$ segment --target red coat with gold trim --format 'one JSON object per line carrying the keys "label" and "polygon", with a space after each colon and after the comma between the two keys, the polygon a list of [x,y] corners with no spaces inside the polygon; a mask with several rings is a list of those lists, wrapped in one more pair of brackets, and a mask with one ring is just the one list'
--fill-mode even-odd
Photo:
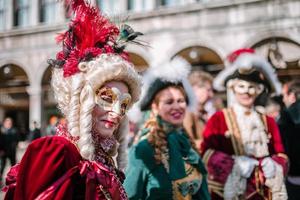
{"label": "red coat with gold trim", "polygon": [[[212,199],[223,199],[224,185],[228,176],[231,172],[234,164],[234,160],[232,156],[235,155],[235,152],[232,140],[228,134],[228,126],[226,122],[224,111],[219,111],[212,116],[207,123],[203,133],[203,142],[201,146],[201,151],[203,154],[203,159],[206,165],[208,172],[208,181],[210,190],[212,195]],[[284,149],[282,144],[278,127],[273,118],[264,115],[270,140],[268,146],[270,157],[282,166],[284,172],[286,175],[288,161],[284,153]],[[262,195],[271,199],[269,190],[267,188],[264,184],[265,179],[260,165],[252,172],[251,176],[247,180],[246,194],[245,195],[246,199],[256,199],[254,200],[264,199]],[[261,163],[262,158],[258,159]]]}

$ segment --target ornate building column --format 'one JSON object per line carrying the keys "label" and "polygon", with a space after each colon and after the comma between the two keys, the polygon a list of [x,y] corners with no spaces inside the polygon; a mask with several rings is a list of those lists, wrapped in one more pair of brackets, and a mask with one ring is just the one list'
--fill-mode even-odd
{"label": "ornate building column", "polygon": [[27,91],[29,96],[29,122],[30,126],[35,120],[38,124],[41,124],[41,93],[42,95],[41,85],[32,85],[27,87]]}
{"label": "ornate building column", "polygon": [[6,23],[5,25],[5,29],[7,30],[11,30],[13,26],[13,16],[14,18],[13,9],[13,1],[8,1],[4,3],[7,3],[6,8],[7,10],[5,18]]}
{"label": "ornate building column", "polygon": [[39,1],[37,0],[30,0],[32,1],[30,5],[29,3],[30,7],[30,11],[29,13],[30,17],[29,21],[30,20],[28,24],[31,25],[35,26],[38,25],[39,21]]}
{"label": "ornate building column", "polygon": [[58,16],[56,18],[58,23],[63,23],[67,21],[66,19],[65,10],[64,4],[61,2],[56,2],[57,4],[57,10],[58,8],[57,13]]}
{"label": "ornate building column", "polygon": [[126,13],[127,12],[128,4],[127,6],[128,2],[127,0],[119,0],[118,4],[118,8],[120,13]]}

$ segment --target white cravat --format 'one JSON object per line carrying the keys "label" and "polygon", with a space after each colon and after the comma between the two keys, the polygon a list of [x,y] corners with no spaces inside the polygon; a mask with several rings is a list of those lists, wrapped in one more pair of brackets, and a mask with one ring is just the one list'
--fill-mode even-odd
{"label": "white cravat", "polygon": [[265,127],[259,114],[254,108],[249,109],[249,108],[244,107],[239,104],[236,104],[232,106],[237,118],[237,122],[240,132],[242,141],[246,155],[251,156],[253,156],[257,158],[264,157],[269,155],[268,146],[269,139],[268,139]]}

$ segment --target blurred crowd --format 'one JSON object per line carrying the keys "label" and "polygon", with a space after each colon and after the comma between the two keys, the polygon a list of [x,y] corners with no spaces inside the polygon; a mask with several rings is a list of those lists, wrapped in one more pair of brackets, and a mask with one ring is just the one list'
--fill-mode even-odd
{"label": "blurred crowd", "polygon": [[[300,98],[300,80],[290,80],[281,84],[268,62],[262,58],[251,58],[252,50],[244,49],[235,52],[237,57],[243,58],[230,64],[231,70],[226,69],[215,78],[206,72],[199,70],[194,70],[189,73],[188,79],[196,99],[196,106],[193,110],[187,108],[182,126],[200,154],[208,173],[207,179],[211,199],[300,199],[300,160],[298,156],[300,152]],[[150,166],[142,166],[143,172],[139,172],[141,164],[136,160],[150,160],[139,158],[139,149],[147,148],[142,146],[146,137],[151,144],[153,133],[148,133],[152,128],[150,124],[155,122],[153,117],[158,116],[172,124],[176,124],[166,117],[168,110],[155,111],[154,107],[149,107],[150,113],[145,112],[139,123],[131,123],[130,130],[130,141],[129,146],[133,145],[129,155],[129,164],[125,186],[132,200],[148,194],[151,198],[151,191],[145,191],[141,195],[142,187],[153,187],[154,181],[142,179],[139,173],[149,173],[156,177],[164,175],[144,171]],[[151,84],[156,86],[146,92],[144,98],[150,98],[153,91],[158,95],[156,103],[164,104],[164,92],[169,97],[169,101],[176,101],[171,98],[172,94],[165,92],[174,85],[174,81],[163,76],[162,80],[166,82],[173,82],[168,87],[161,85],[158,91],[156,80]],[[220,79],[223,86],[226,90],[227,95],[219,91]],[[169,102],[170,106],[175,110],[180,108],[179,104]],[[167,137],[168,151],[171,151],[172,144]],[[156,196],[160,196],[159,192],[153,192]],[[138,115],[134,113],[132,118],[137,118]],[[191,101],[187,98],[187,104]],[[160,124],[160,119],[156,120]],[[159,141],[164,141],[163,137]],[[153,147],[157,146],[154,142]]]}
{"label": "blurred crowd", "polygon": [[[292,80],[282,84],[281,94],[264,96],[263,104],[258,104],[259,111],[275,119],[280,129],[281,138],[286,152],[289,158],[289,167],[288,174],[286,178],[286,187],[291,199],[300,199],[300,164],[298,156],[300,152],[300,91],[300,80]],[[188,79],[193,89],[194,94],[196,98],[196,109],[186,112],[183,124],[186,131],[200,152],[200,147],[203,140],[203,132],[208,119],[215,113],[225,108],[227,101],[224,97],[224,93],[217,92],[213,87],[214,78],[209,73],[199,70],[194,70],[189,75]],[[19,141],[21,136],[18,132],[18,127],[14,126],[12,118],[6,117],[1,124],[0,143],[0,152],[1,182],[7,161],[9,161],[11,166],[16,165],[16,153]],[[43,136],[54,136],[56,132],[56,128],[58,124],[65,124],[66,120],[57,116],[51,116],[44,132],[42,134],[37,122],[33,122],[32,128],[27,137],[26,140],[30,142]],[[143,125],[141,121],[137,122],[134,120],[130,122],[128,138],[128,149],[139,142]]]}
{"label": "blurred crowd", "polygon": [[[298,145],[300,138],[300,80],[292,80],[282,84],[281,94],[264,96],[263,104],[257,104],[259,111],[275,119],[280,129],[281,138],[286,152],[289,158],[289,168],[286,180],[287,191],[291,195],[290,199],[300,199],[299,195],[300,191],[300,163],[297,156],[300,152],[300,145]],[[208,119],[215,113],[225,108],[227,101],[223,93],[216,91],[213,87],[214,78],[209,73],[199,70],[194,70],[189,75],[188,79],[192,87],[196,100],[196,109],[186,112],[183,124],[185,129],[189,136],[195,144],[200,153],[200,147],[203,140],[203,132]],[[21,139],[18,128],[14,126],[12,118],[6,117],[1,124],[0,143],[0,150],[1,182],[7,161],[9,161],[11,166],[16,165],[16,154],[18,143]],[[31,130],[27,136],[26,140],[30,142],[43,136],[54,136],[56,132],[56,128],[58,124],[65,124],[66,120],[57,116],[51,116],[44,132],[42,134],[37,122],[33,122]],[[141,131],[143,124],[141,121],[137,122],[134,120],[130,122],[128,138],[128,149],[139,142]]]}
{"label": "blurred crowd", "polygon": [[[148,187],[149,181],[155,185],[157,180],[142,179],[139,173],[150,173],[152,167],[146,166],[141,166],[137,160],[138,148],[145,148],[142,143],[145,139],[149,142],[156,153],[150,163],[162,163],[169,172],[171,179],[179,180],[174,173],[181,173],[178,162],[183,162],[183,167],[187,165],[186,159],[193,159],[190,154],[202,161],[196,167],[201,174],[195,174],[196,178],[201,175],[201,184],[206,186],[211,195],[206,194],[204,189],[195,199],[233,199],[244,195],[248,198],[257,199],[261,197],[273,199],[286,199],[283,193],[287,192],[289,199],[300,199],[300,161],[299,157],[300,149],[300,80],[291,80],[282,84],[281,91],[276,93],[276,86],[273,87],[269,78],[258,79],[253,72],[257,72],[259,78],[263,75],[268,76],[268,71],[264,71],[259,67],[250,66],[251,70],[245,74],[241,73],[237,68],[226,76],[222,83],[227,91],[227,98],[224,91],[217,91],[218,87],[215,78],[208,73],[200,70],[193,70],[188,74],[187,79],[192,89],[190,98],[182,80],[178,84],[173,82],[166,84],[166,79],[158,83],[158,79],[151,83],[139,104],[143,113],[141,118],[134,114],[130,118],[129,134],[128,135],[129,163],[125,181],[125,188],[132,200],[137,195],[142,199],[151,194],[143,194],[141,186]],[[1,182],[7,161],[10,161],[11,166],[16,165],[16,153],[20,136],[12,118],[6,117],[1,124],[0,143],[0,150]],[[169,136],[151,133],[161,129],[165,133],[165,126],[174,126],[186,132],[187,138],[197,153],[191,151],[182,161],[178,160],[171,161],[171,151],[176,154],[176,150],[171,148],[172,141]],[[38,124],[34,121],[26,140],[30,142],[44,136],[55,136],[58,124],[67,124],[66,119],[56,116],[51,116],[45,130],[42,134]],[[168,116],[168,111],[180,106],[181,101],[187,104],[183,109]],[[262,139],[253,139],[261,126],[267,137]],[[235,178],[241,185],[245,184],[244,188],[236,187],[243,193],[234,192]],[[264,178],[250,177],[260,175],[254,171],[260,167]],[[284,178],[284,187],[274,183],[268,183],[274,180],[278,183]],[[168,165],[162,155],[167,152],[169,161]],[[239,113],[243,111],[252,118],[245,118]],[[273,196],[265,192],[266,185],[272,192]],[[164,177],[162,171],[151,175]],[[281,171],[283,175],[280,180],[275,174]],[[233,139],[229,140],[230,137],[240,137],[235,139],[240,140],[241,144]],[[250,96],[253,100],[250,104],[246,102]],[[282,162],[280,154],[287,155]],[[197,191],[200,187],[188,186]],[[163,195],[158,190],[153,195]],[[239,136],[233,135],[238,128]],[[236,97],[233,102],[230,92]],[[239,153],[238,148],[242,143],[242,148]],[[180,121],[182,112],[185,117]],[[258,197],[251,197],[256,192]],[[276,135],[279,127],[280,135]],[[248,188],[254,185],[256,184],[256,188]],[[194,97],[193,107],[189,107],[192,103]],[[272,118],[277,124],[272,124]],[[175,87],[174,91],[168,89]],[[257,188],[258,183],[262,188]],[[278,196],[273,195],[278,191]],[[236,168],[240,169],[233,173]],[[180,98],[183,93],[183,100]]]}
{"label": "blurred crowd", "polygon": [[[5,200],[22,199],[38,199],[49,200],[56,199],[157,200],[296,200],[300,200],[300,80],[291,80],[285,83],[280,82],[274,68],[265,57],[258,54],[252,49],[237,49],[226,58],[224,69],[214,77],[208,73],[192,67],[188,61],[180,57],[173,58],[149,67],[141,75],[129,60],[129,55],[124,49],[130,42],[147,48],[148,44],[136,38],[143,33],[133,30],[128,24],[116,25],[91,4],[83,0],[64,2],[72,14],[68,30],[55,37],[62,47],[53,59],[48,60],[49,65],[53,66],[51,86],[62,117],[50,116],[48,125],[41,131],[39,124],[34,121],[28,134],[20,134],[11,117],[6,117],[0,125],[0,181]],[[21,146],[25,152],[20,162],[15,158]],[[9,159],[11,166],[4,179],[4,170]],[[28,146],[23,144],[26,139]]]}
{"label": "blurred crowd", "polygon": [[14,166],[17,161],[17,152],[18,148],[23,149],[27,147],[29,143],[41,137],[46,136],[54,136],[56,132],[56,128],[58,124],[65,124],[65,118],[53,115],[49,119],[47,125],[42,132],[39,124],[35,121],[33,121],[29,132],[27,133],[22,132],[19,127],[15,126],[13,118],[9,117],[5,117],[2,123],[0,123],[0,157],[1,155],[0,166],[1,171],[0,176],[0,186],[3,182],[4,171],[7,165],[7,161],[9,161],[10,166]]}

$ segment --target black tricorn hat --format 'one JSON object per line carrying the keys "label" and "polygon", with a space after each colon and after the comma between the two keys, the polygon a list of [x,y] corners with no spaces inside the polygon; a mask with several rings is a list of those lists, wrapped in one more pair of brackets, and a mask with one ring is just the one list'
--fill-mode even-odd
{"label": "black tricorn hat", "polygon": [[281,92],[281,85],[277,77],[275,70],[267,60],[263,57],[259,55],[253,53],[245,52],[247,53],[240,54],[233,63],[229,63],[227,67],[217,75],[215,79],[213,84],[215,89],[220,91],[225,90],[227,84],[229,80],[234,79],[240,79],[253,82],[260,84],[263,84],[265,88],[267,88],[269,92],[274,92],[278,94]]}
{"label": "black tricorn hat", "polygon": [[[170,86],[179,86],[183,87],[183,83],[179,82],[176,83],[160,79],[161,78],[156,78],[149,87],[147,91],[146,90],[146,94],[140,103],[140,107],[141,111],[145,111],[150,109],[151,108],[151,104],[155,97],[157,93],[166,88]],[[189,98],[187,96],[186,100],[188,104],[189,102]]]}
{"label": "black tricorn hat", "polygon": [[[145,111],[151,109],[151,104],[157,93],[166,88],[170,86],[182,86],[185,93],[189,111],[195,110],[196,106],[195,96],[191,85],[187,79],[191,69],[191,65],[184,59],[180,57],[175,57],[172,61],[163,62],[158,65],[153,66],[148,69],[143,76],[143,85],[141,97],[140,101],[136,105],[140,111]],[[134,113],[135,111],[131,112]]]}
{"label": "black tricorn hat", "polygon": [[[271,86],[267,80],[265,80],[265,78],[263,74],[259,71],[255,70],[248,71],[248,72],[237,69],[233,74],[228,76],[225,80],[225,82],[224,80],[225,86],[229,80],[233,79],[237,79],[244,80],[249,82],[253,82],[255,83],[264,85],[265,88],[269,91],[271,90]],[[254,67],[253,69],[255,69]]]}

